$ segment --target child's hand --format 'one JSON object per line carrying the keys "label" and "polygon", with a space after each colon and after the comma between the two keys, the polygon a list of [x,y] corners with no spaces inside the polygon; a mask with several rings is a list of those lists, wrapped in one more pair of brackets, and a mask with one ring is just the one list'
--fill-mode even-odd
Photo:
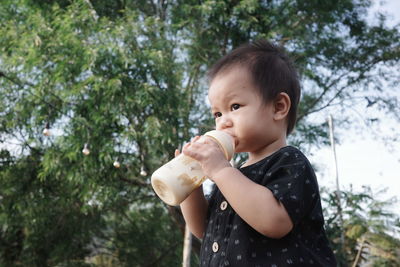
{"label": "child's hand", "polygon": [[[186,155],[191,157],[199,161],[205,174],[211,179],[212,179],[217,172],[226,167],[231,167],[230,163],[229,163],[219,145],[209,137],[205,136],[201,137],[197,136],[192,139],[190,143],[188,143],[183,147],[182,152]],[[200,137],[202,139],[199,141]]]}

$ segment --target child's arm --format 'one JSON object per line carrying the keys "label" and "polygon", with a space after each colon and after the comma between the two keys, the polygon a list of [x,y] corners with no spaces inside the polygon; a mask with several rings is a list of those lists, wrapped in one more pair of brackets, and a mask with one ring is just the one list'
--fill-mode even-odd
{"label": "child's arm", "polygon": [[293,227],[292,222],[285,208],[273,195],[269,189],[261,185],[255,183],[246,177],[238,170],[231,167],[220,169],[213,177],[213,179],[224,196],[239,216],[256,230],[262,234],[271,238],[281,238],[290,232]]}
{"label": "child's arm", "polygon": [[217,185],[221,192],[239,216],[257,231],[266,236],[273,238],[281,238],[291,231],[293,224],[284,206],[276,199],[268,188],[255,183],[246,177],[238,170],[232,167],[226,159],[216,143],[209,141],[201,144],[194,139],[192,143],[184,147],[183,153],[197,160],[201,163],[203,170]]}
{"label": "child's arm", "polygon": [[185,221],[190,230],[192,234],[196,236],[197,238],[202,239],[204,234],[206,217],[208,205],[207,201],[204,196],[202,186],[192,192],[180,205]]}
{"label": "child's arm", "polygon": [[[180,205],[181,209],[184,219],[192,234],[194,234],[197,238],[202,239],[204,234],[205,228],[206,215],[207,211],[208,205],[207,201],[204,196],[202,186],[194,190]],[[175,156],[179,156],[179,150],[175,150]]]}

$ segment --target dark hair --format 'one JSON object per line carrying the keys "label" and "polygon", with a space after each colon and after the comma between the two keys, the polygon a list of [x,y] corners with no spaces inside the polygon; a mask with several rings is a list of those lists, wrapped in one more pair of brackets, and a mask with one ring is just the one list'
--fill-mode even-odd
{"label": "dark hair", "polygon": [[216,62],[211,68],[208,73],[209,81],[211,81],[221,72],[237,66],[247,68],[252,78],[254,84],[263,98],[264,102],[268,103],[273,100],[282,92],[287,93],[291,101],[291,106],[288,115],[288,120],[287,135],[291,133],[296,123],[297,109],[300,97],[300,86],[298,74],[291,59],[287,55],[282,47],[273,44],[265,40],[259,40],[254,42],[243,45],[233,50]]}

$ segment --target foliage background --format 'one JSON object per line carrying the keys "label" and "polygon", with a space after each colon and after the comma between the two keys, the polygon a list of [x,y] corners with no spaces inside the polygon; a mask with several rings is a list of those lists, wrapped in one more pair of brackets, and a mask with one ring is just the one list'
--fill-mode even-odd
{"label": "foliage background", "polygon": [[[185,0],[166,1],[122,0],[111,1],[67,0],[1,0],[0,10],[0,140],[3,144],[0,155],[0,264],[6,266],[177,266],[181,262],[183,222],[178,209],[166,206],[156,198],[149,183],[149,176],[158,166],[172,158],[174,149],[192,136],[212,128],[212,119],[204,100],[207,86],[205,75],[207,68],[230,49],[250,40],[265,38],[284,45],[298,66],[304,84],[298,125],[289,142],[306,150],[311,146],[328,145],[327,123],[311,121],[310,116],[334,106],[343,114],[337,121],[343,128],[350,123],[345,109],[349,103],[365,103],[366,108],[375,107],[394,119],[399,120],[398,88],[399,44],[399,27],[386,27],[384,15],[380,16],[376,25],[368,25],[365,15],[371,3],[365,0],[342,0],[328,3],[308,0],[237,1]],[[327,228],[342,267],[354,261],[361,244],[368,243],[369,249],[361,249],[361,261],[393,266],[399,261],[399,240],[389,235],[400,231],[398,218],[384,209],[393,202],[377,202],[370,189],[361,192],[343,191],[340,206],[334,192],[325,192]],[[47,137],[41,133],[47,123],[53,135]],[[84,143],[90,150],[88,157],[81,153]],[[365,121],[370,122],[377,119],[366,112]],[[344,244],[338,239],[343,231],[347,236]],[[122,163],[119,169],[112,165],[116,160]],[[197,265],[198,258],[194,252],[192,262]],[[197,240],[193,245],[196,252],[199,245]],[[338,221],[340,213],[344,221]]]}

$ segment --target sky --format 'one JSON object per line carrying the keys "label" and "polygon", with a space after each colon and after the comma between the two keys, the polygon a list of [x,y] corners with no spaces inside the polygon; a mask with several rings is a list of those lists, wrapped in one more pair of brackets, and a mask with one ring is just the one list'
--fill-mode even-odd
{"label": "sky", "polygon": [[[375,133],[359,135],[356,131],[347,133],[346,134],[344,129],[334,129],[338,133],[339,144],[335,145],[338,169],[339,183],[341,188],[349,189],[351,184],[355,191],[361,191],[362,186],[368,185],[376,192],[381,189],[387,188],[387,193],[381,197],[381,200],[387,199],[391,197],[397,197],[399,202],[391,209],[398,214],[400,213],[400,141],[385,144],[376,136],[386,134],[391,135],[396,134],[400,135],[400,123],[392,121],[385,121],[386,125],[391,125],[395,132],[388,127],[383,129],[381,133]],[[320,185],[332,188],[336,188],[334,156],[331,147],[316,149],[315,147],[308,156],[310,160],[316,167],[318,180]],[[378,10],[387,14],[390,18],[388,22],[388,26],[392,26],[400,23],[400,0],[375,1],[372,10]],[[369,19],[374,19],[371,15]],[[334,118],[336,114],[332,114]]]}

